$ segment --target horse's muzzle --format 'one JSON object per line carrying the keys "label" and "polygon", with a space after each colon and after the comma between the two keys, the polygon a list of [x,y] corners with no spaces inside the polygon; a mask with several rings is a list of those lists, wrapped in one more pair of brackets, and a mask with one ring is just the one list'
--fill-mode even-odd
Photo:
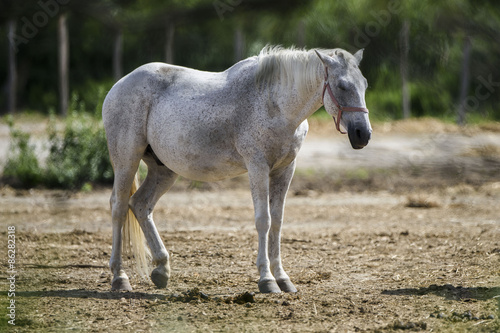
{"label": "horse's muzzle", "polygon": [[348,135],[351,145],[353,149],[361,149],[367,145],[371,137],[371,135],[372,131],[370,127],[353,125],[348,127]]}

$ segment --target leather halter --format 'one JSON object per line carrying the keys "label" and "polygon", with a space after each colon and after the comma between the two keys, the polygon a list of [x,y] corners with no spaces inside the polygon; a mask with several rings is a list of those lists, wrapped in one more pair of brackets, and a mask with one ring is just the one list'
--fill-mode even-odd
{"label": "leather halter", "polygon": [[370,111],[366,108],[362,107],[347,107],[341,106],[335,97],[331,89],[331,87],[328,81],[328,69],[329,68],[325,67],[325,78],[323,90],[322,95],[322,102],[324,106],[324,101],[325,91],[329,91],[328,92],[332,101],[338,109],[337,119],[333,116],[332,116],[336,125],[336,129],[342,134],[348,133],[343,131],[340,129],[340,123],[342,115],[342,112],[362,112],[367,113]]}

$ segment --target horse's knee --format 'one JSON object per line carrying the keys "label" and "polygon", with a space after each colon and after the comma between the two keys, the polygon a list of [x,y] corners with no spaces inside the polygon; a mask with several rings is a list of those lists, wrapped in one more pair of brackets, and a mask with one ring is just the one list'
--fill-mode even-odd
{"label": "horse's knee", "polygon": [[127,214],[129,206],[128,205],[128,198],[124,198],[120,199],[113,195],[110,199],[110,204],[112,219],[113,224],[118,223],[118,225],[120,225],[125,221]]}
{"label": "horse's knee", "polygon": [[268,233],[270,229],[271,225],[271,220],[269,214],[256,214],[255,217],[255,222],[257,231],[259,234]]}
{"label": "horse's knee", "polygon": [[136,195],[132,195],[134,196],[130,197],[128,204],[129,209],[133,212],[137,219],[138,219],[143,216],[142,215],[143,210],[138,202],[137,197]]}

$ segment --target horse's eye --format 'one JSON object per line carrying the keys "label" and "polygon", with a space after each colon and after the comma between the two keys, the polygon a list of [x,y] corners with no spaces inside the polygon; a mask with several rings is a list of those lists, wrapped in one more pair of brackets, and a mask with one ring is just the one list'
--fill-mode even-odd
{"label": "horse's eye", "polygon": [[346,81],[342,80],[340,80],[338,84],[338,88],[344,91],[348,90],[348,83]]}

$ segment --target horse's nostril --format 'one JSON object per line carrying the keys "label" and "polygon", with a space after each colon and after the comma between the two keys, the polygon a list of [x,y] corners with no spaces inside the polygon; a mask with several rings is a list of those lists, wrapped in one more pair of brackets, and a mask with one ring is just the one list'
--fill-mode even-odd
{"label": "horse's nostril", "polygon": [[360,139],[361,139],[362,136],[361,131],[360,129],[356,129],[355,132],[356,137]]}

